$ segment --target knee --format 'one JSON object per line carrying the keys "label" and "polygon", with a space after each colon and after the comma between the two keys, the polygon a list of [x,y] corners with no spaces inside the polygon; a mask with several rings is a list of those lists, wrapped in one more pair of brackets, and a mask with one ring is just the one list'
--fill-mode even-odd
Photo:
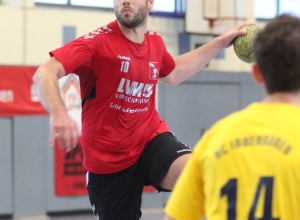
{"label": "knee", "polygon": [[177,175],[177,179],[178,178],[186,164],[189,159],[190,159],[191,155],[192,154],[185,154],[178,158],[174,161],[170,168],[174,165],[173,169],[175,170],[173,172]]}
{"label": "knee", "polygon": [[180,175],[184,167],[189,159],[191,155],[192,154],[185,154],[176,159],[172,164],[169,169],[166,175],[162,181],[160,185],[163,189],[165,189],[172,190],[174,186],[176,181]]}

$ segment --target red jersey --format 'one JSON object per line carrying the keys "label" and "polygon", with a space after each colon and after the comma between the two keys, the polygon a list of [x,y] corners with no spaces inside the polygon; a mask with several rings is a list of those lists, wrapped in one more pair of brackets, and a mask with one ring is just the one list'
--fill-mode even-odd
{"label": "red jersey", "polygon": [[117,20],[98,29],[69,43],[49,53],[54,56],[62,63],[67,74],[74,73],[79,75],[82,100],[82,133],[80,141],[83,149],[84,157],[83,167],[92,173],[105,174],[116,172],[127,168],[136,162],[141,154],[147,141],[151,139],[156,129],[160,132],[169,131],[169,129],[164,121],[160,119],[155,104],[156,87],[159,77],[167,76],[175,67],[175,62],[167,51],[162,39],[157,33],[146,31],[144,41],[140,44],[132,42],[123,35],[119,28]]}

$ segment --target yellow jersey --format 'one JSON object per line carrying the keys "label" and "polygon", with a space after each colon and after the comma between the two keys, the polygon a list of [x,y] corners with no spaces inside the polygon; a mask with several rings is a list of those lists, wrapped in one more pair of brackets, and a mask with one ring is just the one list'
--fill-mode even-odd
{"label": "yellow jersey", "polygon": [[204,217],[208,220],[293,220],[300,219],[300,107],[284,104],[253,103],[245,109],[232,114],[217,122],[203,137],[195,146],[192,156],[178,180],[165,208],[165,212],[177,220],[198,220]]}

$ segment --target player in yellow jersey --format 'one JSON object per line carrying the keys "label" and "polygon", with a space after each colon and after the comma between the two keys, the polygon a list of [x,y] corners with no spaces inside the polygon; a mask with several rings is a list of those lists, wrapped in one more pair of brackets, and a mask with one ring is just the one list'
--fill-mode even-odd
{"label": "player in yellow jersey", "polygon": [[293,220],[300,219],[300,19],[291,15],[284,14],[276,17],[265,26],[258,34],[253,43],[255,58],[255,63],[253,63],[252,73],[256,82],[262,85],[265,91],[265,97],[261,103],[253,103],[243,110],[236,112],[217,122],[204,136],[197,144],[190,159],[178,181],[165,209],[166,215],[164,220],[198,220],[204,217],[208,220]]}

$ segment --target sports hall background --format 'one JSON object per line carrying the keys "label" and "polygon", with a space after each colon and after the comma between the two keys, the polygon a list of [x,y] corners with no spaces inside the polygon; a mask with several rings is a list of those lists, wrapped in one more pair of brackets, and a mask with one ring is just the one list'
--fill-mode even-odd
{"label": "sports hall background", "polygon": [[[90,210],[87,196],[55,196],[54,164],[55,162],[54,149],[48,147],[49,119],[47,115],[26,115],[0,116],[0,219],[6,217],[22,218],[30,216],[44,216],[49,213],[80,211]],[[185,82],[175,87],[168,87],[160,84],[158,90],[158,109],[162,118],[166,119],[177,137],[192,147],[202,135],[215,121],[228,114],[244,107],[252,101],[259,101],[262,97],[262,90],[253,82],[250,73],[250,65],[242,62],[236,57],[232,47],[219,53],[204,70]],[[0,5],[0,66],[17,67],[37,67],[50,57],[47,52],[114,20],[115,16],[112,10],[63,9],[58,7],[35,7],[32,0],[5,0]],[[210,36],[202,36],[185,33],[183,18],[178,18],[155,16],[150,16],[148,23],[148,29],[158,32],[163,38],[167,48],[174,57],[206,43],[214,38]],[[162,209],[168,197],[167,193],[144,192],[142,209]],[[15,76],[10,83],[16,87],[22,87],[24,82]],[[5,75],[0,71],[0,79]],[[0,105],[6,104],[1,100]],[[0,92],[4,89],[0,87]]]}

